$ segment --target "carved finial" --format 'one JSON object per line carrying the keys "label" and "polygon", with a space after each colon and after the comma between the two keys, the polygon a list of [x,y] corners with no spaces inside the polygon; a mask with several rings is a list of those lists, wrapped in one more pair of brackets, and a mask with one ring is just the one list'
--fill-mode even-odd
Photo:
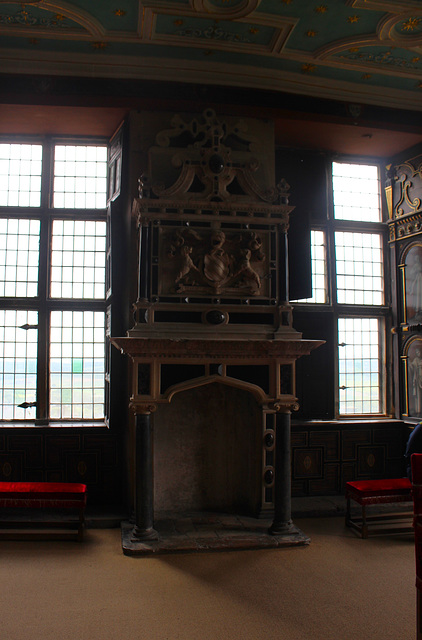
{"label": "carved finial", "polygon": [[396,168],[393,164],[387,164],[385,168],[385,182],[386,186],[390,186],[393,182],[397,181]]}
{"label": "carved finial", "polygon": [[139,198],[148,198],[150,197],[150,193],[151,187],[149,177],[144,173],[139,177],[138,182],[138,188]]}
{"label": "carved finial", "polygon": [[282,178],[278,183],[276,188],[278,193],[279,201],[280,204],[286,204],[286,206],[289,202],[289,192],[290,186],[284,178]]}

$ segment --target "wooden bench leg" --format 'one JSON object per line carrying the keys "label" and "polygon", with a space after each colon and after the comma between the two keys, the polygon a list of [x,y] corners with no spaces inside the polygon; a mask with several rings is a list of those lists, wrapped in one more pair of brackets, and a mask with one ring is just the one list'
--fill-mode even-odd
{"label": "wooden bench leg", "polygon": [[79,510],[79,524],[78,528],[77,541],[79,542],[83,542],[83,538],[85,523],[84,511],[84,507]]}
{"label": "wooden bench leg", "polygon": [[362,518],[361,533],[361,537],[364,539],[368,538],[368,527],[366,517],[366,506],[362,504]]}
{"label": "wooden bench leg", "polygon": [[351,501],[350,496],[347,496],[347,500],[346,513],[345,522],[346,526],[350,527],[351,508]]}

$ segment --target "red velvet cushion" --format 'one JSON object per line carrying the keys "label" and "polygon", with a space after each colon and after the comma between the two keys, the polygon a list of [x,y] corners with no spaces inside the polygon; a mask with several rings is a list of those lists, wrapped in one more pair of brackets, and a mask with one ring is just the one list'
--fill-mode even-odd
{"label": "red velvet cushion", "polygon": [[346,484],[346,493],[354,494],[363,497],[382,496],[408,494],[412,488],[412,484],[408,478],[398,478],[396,479],[390,479],[372,480],[348,482]]}
{"label": "red velvet cushion", "polygon": [[28,498],[31,499],[47,499],[51,498],[58,499],[75,499],[82,500],[86,493],[86,485],[77,483],[60,483],[38,482],[0,482],[0,496],[9,498],[13,496],[20,499]]}

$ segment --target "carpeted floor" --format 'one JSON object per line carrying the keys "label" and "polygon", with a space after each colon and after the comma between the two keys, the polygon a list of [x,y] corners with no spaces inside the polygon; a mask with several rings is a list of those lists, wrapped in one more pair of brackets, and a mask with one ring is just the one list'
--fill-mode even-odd
{"label": "carpeted floor", "polygon": [[248,551],[213,552],[147,557],[129,557],[122,554],[120,529],[89,529],[84,543],[62,542],[0,542],[0,640],[212,640],[386,640],[410,640],[415,638],[415,579],[413,536],[382,536],[362,540],[344,527],[344,519],[340,517],[296,519],[295,524],[312,538],[309,546]]}

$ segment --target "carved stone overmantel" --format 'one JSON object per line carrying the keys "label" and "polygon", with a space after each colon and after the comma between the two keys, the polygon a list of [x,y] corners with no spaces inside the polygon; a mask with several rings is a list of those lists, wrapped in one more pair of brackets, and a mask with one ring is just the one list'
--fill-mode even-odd
{"label": "carved stone overmantel", "polygon": [[133,305],[134,325],[124,337],[112,337],[112,344],[132,359],[132,394],[130,402],[136,417],[136,523],[131,542],[153,539],[158,535],[153,526],[152,413],[159,417],[160,406],[171,404],[176,395],[202,387],[234,388],[252,395],[260,409],[260,422],[255,427],[254,442],[261,442],[254,458],[260,460],[258,484],[252,491],[259,496],[255,515],[274,515],[273,535],[291,535],[294,530],[290,515],[290,413],[298,407],[295,391],[295,361],[323,343],[306,340],[293,328],[291,307],[288,301],[287,236],[290,212],[295,208],[289,204],[289,186],[283,179],[274,184],[274,132],[272,123],[219,116],[211,109],[206,109],[201,116],[154,114],[140,126],[138,154],[144,161],[138,174],[139,195],[134,200],[132,210],[138,228],[138,298]]}

